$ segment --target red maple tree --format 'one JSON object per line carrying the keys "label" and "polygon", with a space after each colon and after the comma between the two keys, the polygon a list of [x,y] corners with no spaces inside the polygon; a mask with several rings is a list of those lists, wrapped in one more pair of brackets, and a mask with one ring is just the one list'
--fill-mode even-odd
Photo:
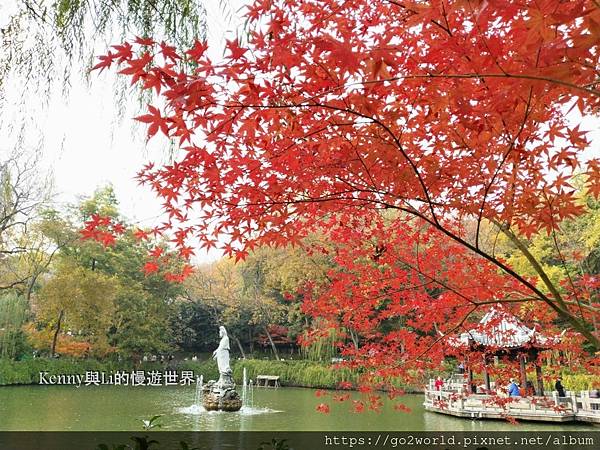
{"label": "red maple tree", "polygon": [[[580,303],[576,285],[556,286],[524,242],[537,232],[557,230],[562,221],[583,213],[572,184],[574,175],[585,173],[588,193],[600,196],[600,157],[591,153],[586,131],[578,124],[582,118],[599,112],[600,4],[595,0],[441,0],[419,1],[383,0],[256,0],[247,10],[249,42],[227,41],[225,57],[215,63],[206,54],[207,45],[198,41],[187,53],[178,56],[171,46],[145,38],[114,47],[94,68],[105,69],[117,62],[123,74],[160,97],[138,120],[148,124],[148,138],[160,132],[181,145],[181,151],[173,163],[162,167],[146,166],[138,177],[160,197],[170,220],[153,232],[174,232],[176,244],[185,248],[191,238],[200,238],[204,248],[221,246],[226,254],[242,258],[257,246],[299,244],[312,231],[324,232],[337,247],[340,270],[324,294],[306,301],[309,312],[351,322],[367,337],[370,328],[392,316],[405,318],[407,326],[377,337],[369,354],[386,355],[377,348],[399,346],[414,357],[436,346],[436,326],[442,333],[457,329],[478,309],[493,302],[534,305],[530,319],[548,325],[558,318],[598,349],[600,341],[589,325],[591,317],[599,318],[598,302]],[[517,272],[481,241],[482,227],[494,226],[525,256],[538,275],[539,283]],[[383,225],[382,210],[398,212]],[[416,258],[415,246],[422,241],[422,258]]]}

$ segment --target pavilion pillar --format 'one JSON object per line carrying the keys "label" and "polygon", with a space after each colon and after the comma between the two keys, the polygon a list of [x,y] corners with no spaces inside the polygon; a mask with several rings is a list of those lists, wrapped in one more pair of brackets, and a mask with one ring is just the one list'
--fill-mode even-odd
{"label": "pavilion pillar", "polygon": [[542,396],[544,395],[544,387],[541,367],[538,362],[536,362],[535,366],[537,385],[537,395]]}
{"label": "pavilion pillar", "polygon": [[473,382],[473,372],[470,366],[467,366],[466,371],[467,378],[466,383],[466,388],[467,394],[476,393],[476,389]]}
{"label": "pavilion pillar", "polygon": [[520,354],[519,356],[520,372],[520,378],[521,388],[526,389],[527,380],[526,367],[526,357],[524,354]]}
{"label": "pavilion pillar", "polygon": [[487,366],[488,359],[484,354],[483,361],[483,373],[485,388],[487,392],[491,391],[491,387],[490,378]]}
{"label": "pavilion pillar", "polygon": [[542,369],[539,360],[539,356],[538,352],[535,348],[532,354],[532,358],[535,362],[535,368],[537,384],[537,395],[540,396],[544,396],[544,389],[542,373]]}

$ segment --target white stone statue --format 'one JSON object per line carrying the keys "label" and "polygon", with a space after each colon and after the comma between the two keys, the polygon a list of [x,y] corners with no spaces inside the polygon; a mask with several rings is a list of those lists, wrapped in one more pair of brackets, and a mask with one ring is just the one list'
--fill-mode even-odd
{"label": "white stone statue", "polygon": [[231,379],[230,357],[229,355],[230,347],[228,335],[226,330],[224,326],[219,326],[219,335],[221,339],[218,347],[213,353],[213,359],[216,359],[220,376],[219,381],[220,385],[224,382],[229,382]]}

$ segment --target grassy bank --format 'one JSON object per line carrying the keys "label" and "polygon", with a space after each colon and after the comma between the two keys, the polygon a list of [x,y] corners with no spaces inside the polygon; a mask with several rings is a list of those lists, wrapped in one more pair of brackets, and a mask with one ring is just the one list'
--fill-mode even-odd
{"label": "grassy bank", "polygon": [[[359,376],[358,372],[347,369],[335,369],[327,364],[303,360],[289,360],[283,361],[252,359],[232,361],[231,363],[235,382],[241,384],[243,377],[243,371],[246,367],[248,379],[255,380],[258,375],[266,375],[279,376],[282,386],[301,387],[324,389],[336,389],[341,382],[349,382],[356,386]],[[212,360],[197,362],[185,361],[178,364],[178,370],[193,370],[196,375],[202,374],[205,380],[215,379],[219,378],[216,362]],[[398,381],[394,385],[409,392],[422,392],[422,386],[410,386]]]}
{"label": "grassy bank", "polygon": [[[241,383],[243,378],[243,371],[246,367],[248,379],[255,380],[258,375],[272,375],[280,377],[280,381],[283,386],[288,386],[331,389],[337,388],[340,382],[349,382],[355,385],[358,380],[358,373],[345,369],[335,369],[325,364],[309,361],[288,360],[284,361],[249,359],[245,360],[232,361],[232,369],[236,383]],[[39,358],[22,361],[0,360],[0,385],[38,384],[40,372],[46,371],[50,374],[83,374],[87,371],[96,371],[108,373],[118,371],[129,371],[134,369],[132,362],[125,362],[70,359],[56,359]],[[192,370],[196,376],[203,375],[204,380],[218,379],[218,369],[214,360],[194,361],[179,361],[170,367],[180,372],[184,370]],[[163,370],[167,368],[166,364],[156,363],[144,363],[136,370]],[[416,389],[409,386],[403,386],[398,383],[398,387],[412,391]]]}
{"label": "grassy bank", "polygon": [[[118,371],[127,371],[135,369],[133,363],[129,362],[105,361],[100,361],[92,359],[67,359],[36,358],[21,361],[5,360],[0,360],[0,385],[39,384],[39,373],[46,371],[51,375],[66,374],[85,374],[86,371],[95,371],[108,373]],[[143,363],[142,370],[162,370],[163,366],[159,363]]]}
{"label": "grassy bank", "polygon": [[[334,369],[329,365],[310,361],[294,360],[279,361],[254,359],[232,361],[233,374],[237,383],[241,384],[245,367],[249,379],[255,380],[258,375],[270,375],[279,376],[282,385],[323,389],[336,389],[340,382],[349,382],[356,386],[359,374],[348,369]],[[0,385],[31,384],[39,384],[39,372],[46,371],[50,374],[83,374],[87,371],[96,371],[108,373],[117,371],[144,370],[166,370],[168,365],[157,362],[146,362],[135,368],[132,362],[100,361],[89,359],[56,359],[38,358],[22,361],[0,360]],[[181,361],[169,367],[178,371],[192,370],[196,376],[203,375],[204,380],[219,379],[218,370],[215,361],[211,359],[202,361]],[[597,388],[595,377],[584,374],[564,374],[563,383],[567,390],[579,391]],[[421,392],[422,385],[407,385],[398,380],[394,385],[408,392]],[[547,391],[553,390],[553,383],[546,386]]]}

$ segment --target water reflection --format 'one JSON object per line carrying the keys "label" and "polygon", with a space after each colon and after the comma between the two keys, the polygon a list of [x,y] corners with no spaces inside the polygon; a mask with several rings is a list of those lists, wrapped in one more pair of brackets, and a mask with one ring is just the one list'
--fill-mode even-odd
{"label": "water reflection", "polygon": [[[75,388],[67,386],[10,386],[0,388],[0,430],[122,430],[129,431],[141,429],[141,420],[160,414],[161,430],[211,431],[216,430],[266,431],[297,430],[331,431],[336,430],[368,431],[379,430],[435,431],[450,430],[454,431],[531,430],[549,431],[556,430],[592,430],[592,426],[533,423],[524,423],[516,427],[504,421],[490,421],[466,420],[424,411],[422,406],[423,398],[419,395],[408,395],[396,401],[384,400],[384,406],[381,412],[366,411],[362,413],[352,413],[352,402],[335,402],[330,395],[317,398],[314,390],[294,388],[266,389],[255,389],[253,406],[247,406],[237,413],[207,412],[195,403],[196,387],[112,387],[108,386]],[[319,413],[314,408],[322,402],[329,403],[331,411],[328,415]],[[412,409],[409,413],[394,410],[394,404],[399,401]]]}

